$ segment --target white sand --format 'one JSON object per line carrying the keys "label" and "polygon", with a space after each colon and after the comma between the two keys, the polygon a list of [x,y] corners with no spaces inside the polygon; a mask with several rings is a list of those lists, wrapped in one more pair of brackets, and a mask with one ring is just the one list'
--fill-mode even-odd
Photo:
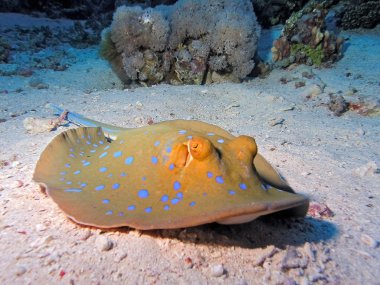
{"label": "white sand", "polygon": [[[328,102],[328,93],[341,91],[347,100],[357,101],[359,97],[372,102],[379,100],[380,82],[380,33],[378,29],[373,31],[343,33],[350,38],[344,58],[329,70],[300,66],[291,71],[275,70],[265,79],[257,78],[243,84],[218,84],[207,86],[173,86],[165,85],[121,91],[120,84],[106,63],[98,58],[96,47],[82,50],[67,48],[68,54],[76,57],[71,67],[61,72],[40,70],[31,77],[0,77],[0,117],[7,120],[0,125],[0,158],[6,165],[0,168],[0,284],[7,284],[380,284],[380,250],[376,243],[380,238],[379,206],[380,174],[376,168],[380,166],[380,117],[363,116],[351,111],[340,117],[334,116],[324,104]],[[68,220],[51,199],[45,196],[31,179],[34,167],[40,153],[51,139],[66,128],[34,135],[26,133],[22,122],[27,117],[48,117],[52,113],[44,107],[50,101],[95,119],[122,126],[135,127],[145,125],[150,117],[154,122],[182,118],[192,118],[219,125],[235,134],[247,134],[255,137],[260,151],[287,179],[297,192],[305,194],[317,203],[328,206],[334,213],[333,217],[310,217],[294,220],[265,219],[238,226],[209,225],[181,230],[143,232],[127,229],[107,231],[83,227]],[[40,77],[50,88],[40,90],[28,86],[29,79]],[[322,93],[306,99],[316,87],[326,85]],[[305,70],[316,75],[311,79],[303,78],[302,74]],[[295,81],[303,80],[306,85],[300,88],[294,88]],[[102,250],[110,239],[114,245],[111,250]],[[282,76],[293,80],[285,85],[279,82]],[[283,123],[273,126],[273,122],[283,119]],[[353,87],[359,92],[347,95]],[[22,87],[22,92],[11,92]]]}

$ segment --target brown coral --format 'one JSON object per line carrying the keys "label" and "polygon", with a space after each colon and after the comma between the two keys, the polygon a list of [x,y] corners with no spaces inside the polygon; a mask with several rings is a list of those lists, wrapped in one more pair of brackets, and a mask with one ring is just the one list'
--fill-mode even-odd
{"label": "brown coral", "polygon": [[283,36],[273,42],[273,46],[271,50],[272,52],[272,60],[274,61],[278,61],[283,59],[289,57],[290,53],[290,46],[289,42],[286,37]]}
{"label": "brown coral", "polygon": [[325,21],[329,7],[333,4],[333,1],[314,1],[312,0],[300,11],[292,15],[288,20],[279,39],[275,40],[272,49],[272,57],[273,61],[284,61],[285,58],[288,64],[293,62],[320,65],[324,63],[337,61],[341,56],[343,42],[343,38],[338,38],[331,32],[326,29]]}

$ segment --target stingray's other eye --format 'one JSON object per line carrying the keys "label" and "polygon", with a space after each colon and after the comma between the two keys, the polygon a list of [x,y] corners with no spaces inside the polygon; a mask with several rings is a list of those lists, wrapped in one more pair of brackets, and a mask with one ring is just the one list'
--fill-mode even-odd
{"label": "stingray's other eye", "polygon": [[246,162],[252,161],[255,156],[256,156],[257,152],[257,146],[255,141],[252,137],[242,135],[233,140],[229,141],[229,146],[234,150],[239,160]]}

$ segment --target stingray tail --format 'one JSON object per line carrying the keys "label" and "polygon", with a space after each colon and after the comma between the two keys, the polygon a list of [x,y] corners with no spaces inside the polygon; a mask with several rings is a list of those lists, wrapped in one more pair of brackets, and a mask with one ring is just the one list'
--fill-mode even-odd
{"label": "stingray tail", "polygon": [[53,104],[49,104],[49,108],[51,108],[55,113],[55,115],[59,116],[65,112],[66,112],[65,117],[66,120],[78,126],[91,127],[101,127],[105,135],[106,136],[112,139],[116,139],[119,133],[122,131],[126,130],[126,128],[119,127],[107,124],[87,118],[80,114],[73,112],[69,111],[58,106]]}

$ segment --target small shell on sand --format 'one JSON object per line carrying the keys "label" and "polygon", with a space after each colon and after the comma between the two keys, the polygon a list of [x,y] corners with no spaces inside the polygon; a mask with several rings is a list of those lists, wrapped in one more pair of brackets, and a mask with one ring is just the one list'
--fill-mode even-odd
{"label": "small shell on sand", "polygon": [[361,241],[368,246],[372,248],[376,248],[378,245],[378,241],[374,239],[370,236],[366,234],[362,234],[361,237]]}

